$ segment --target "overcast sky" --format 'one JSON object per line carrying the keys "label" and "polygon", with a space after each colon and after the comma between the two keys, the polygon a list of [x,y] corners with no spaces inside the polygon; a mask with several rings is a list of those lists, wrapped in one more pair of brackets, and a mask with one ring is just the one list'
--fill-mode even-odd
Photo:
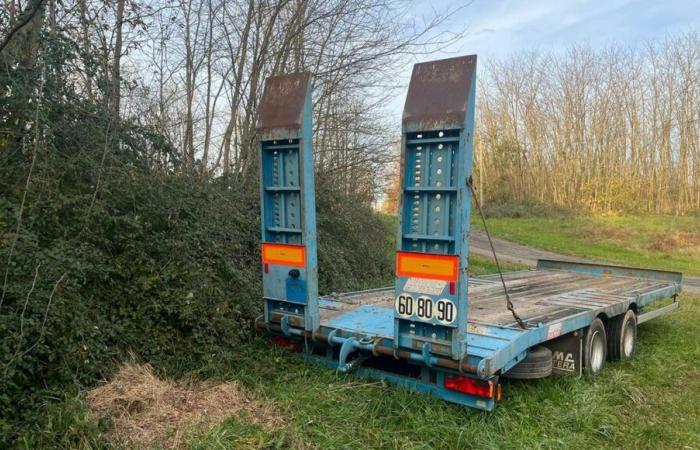
{"label": "overcast sky", "polygon": [[[481,63],[490,58],[507,56],[515,52],[526,50],[559,51],[574,43],[587,43],[594,47],[603,47],[614,43],[630,45],[692,29],[700,29],[700,0],[466,0],[459,2],[444,0],[419,0],[409,13],[419,19],[430,14],[431,8],[438,11],[461,4],[467,5],[441,26],[448,31],[465,31],[464,36],[446,51],[419,59],[423,60],[477,53]],[[399,117],[403,106],[403,99],[397,99],[396,104],[391,107]],[[412,64],[408,64],[401,76],[408,82]]]}

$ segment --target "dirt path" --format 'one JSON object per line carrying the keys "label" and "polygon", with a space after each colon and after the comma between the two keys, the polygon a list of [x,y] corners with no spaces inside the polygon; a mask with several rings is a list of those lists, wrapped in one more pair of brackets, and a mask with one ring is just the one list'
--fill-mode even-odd
{"label": "dirt path", "polygon": [[[581,262],[597,262],[594,260],[559,254],[526,246],[518,244],[501,239],[493,238],[493,243],[500,261],[523,264],[530,266],[535,266],[538,259],[550,259]],[[492,259],[492,253],[485,233],[481,231],[472,229],[470,237],[470,252],[476,255]],[[700,294],[700,277],[683,276],[683,290],[686,292],[691,292],[695,294]]]}

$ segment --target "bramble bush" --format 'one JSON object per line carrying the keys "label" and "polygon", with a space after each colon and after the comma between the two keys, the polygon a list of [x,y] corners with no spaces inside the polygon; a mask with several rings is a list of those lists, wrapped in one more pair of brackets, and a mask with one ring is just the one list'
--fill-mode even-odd
{"label": "bramble bush", "polygon": [[[65,398],[65,393],[89,386],[106,376],[132,351],[167,375],[178,376],[212,364],[235,364],[236,349],[251,338],[253,320],[262,310],[259,244],[259,206],[257,180],[221,178],[205,181],[176,167],[153,167],[142,149],[172,151],[176,162],[176,151],[155,133],[125,122],[111,134],[104,108],[79,97],[53,71],[45,71],[42,86],[35,71],[4,70],[1,81],[0,132],[0,281],[3,290],[0,305],[0,448],[11,444],[46,425],[66,429],[46,419],[53,409],[53,398]],[[322,292],[378,286],[391,280],[391,261],[387,259],[387,227],[373,211],[332,190],[332,181],[318,176],[318,199],[320,286]],[[42,102],[26,102],[39,96]]]}

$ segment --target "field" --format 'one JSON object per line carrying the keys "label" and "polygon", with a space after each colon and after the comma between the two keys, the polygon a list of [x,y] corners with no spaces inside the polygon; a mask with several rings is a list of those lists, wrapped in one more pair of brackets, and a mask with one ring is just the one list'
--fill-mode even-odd
{"label": "field", "polygon": [[[642,267],[681,271],[688,275],[700,275],[700,218],[689,216],[601,216],[589,217],[585,216],[542,218],[516,218],[500,217],[488,219],[487,224],[493,235],[515,242],[551,251],[610,262]],[[480,223],[474,222],[475,227],[482,228]]]}

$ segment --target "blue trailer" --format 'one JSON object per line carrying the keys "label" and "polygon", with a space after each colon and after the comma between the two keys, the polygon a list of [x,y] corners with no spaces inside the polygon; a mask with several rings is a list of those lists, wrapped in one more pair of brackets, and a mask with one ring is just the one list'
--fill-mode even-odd
{"label": "blue trailer", "polygon": [[[402,194],[399,210],[395,285],[387,288],[322,296],[318,294],[312,145],[311,74],[303,73],[271,77],[266,82],[257,125],[260,140],[262,261],[264,313],[255,323],[278,342],[303,351],[307,357],[345,372],[384,380],[463,405],[490,411],[501,397],[501,377],[536,379],[555,373],[596,376],[607,362],[634,356],[638,324],[678,308],[681,273],[606,265],[541,260],[535,269],[487,276],[467,276],[472,191],[471,182],[476,70],[476,55],[415,64],[411,78],[402,118],[401,173]],[[672,299],[664,307],[651,306],[661,299]]]}

